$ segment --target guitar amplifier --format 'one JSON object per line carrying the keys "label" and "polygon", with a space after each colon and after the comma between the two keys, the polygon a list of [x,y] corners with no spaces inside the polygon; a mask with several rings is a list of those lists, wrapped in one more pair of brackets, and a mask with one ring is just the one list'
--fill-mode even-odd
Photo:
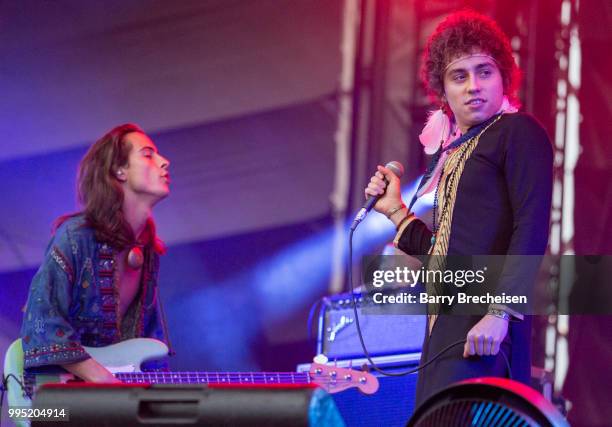
{"label": "guitar amplifier", "polygon": [[[361,296],[356,295],[359,322],[366,347],[371,356],[379,356],[395,354],[407,354],[420,352],[425,335],[426,315],[396,314],[373,314],[364,312],[363,308],[367,308],[371,302],[365,302]],[[329,359],[350,359],[363,356],[363,350],[357,333],[353,303],[349,293],[324,298],[319,317],[317,348],[317,354],[324,354]],[[376,310],[385,313],[393,313],[392,307],[386,307],[382,304],[377,304]]]}

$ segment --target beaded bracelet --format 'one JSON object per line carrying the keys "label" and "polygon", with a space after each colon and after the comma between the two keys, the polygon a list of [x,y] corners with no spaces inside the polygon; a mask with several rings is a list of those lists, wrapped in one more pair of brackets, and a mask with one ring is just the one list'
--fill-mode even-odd
{"label": "beaded bracelet", "polygon": [[416,216],[412,213],[408,213],[397,225],[396,227],[396,231],[399,231],[402,225],[407,221]]}
{"label": "beaded bracelet", "polygon": [[412,221],[416,219],[416,216],[412,213],[410,213],[400,221],[397,226],[397,230],[396,235],[393,241],[394,248],[395,247],[399,249],[399,241],[404,231],[409,225]]}

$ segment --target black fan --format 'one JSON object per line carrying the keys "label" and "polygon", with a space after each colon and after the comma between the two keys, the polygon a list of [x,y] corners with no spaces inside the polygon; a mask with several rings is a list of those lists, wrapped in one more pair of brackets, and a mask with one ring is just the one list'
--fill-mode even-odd
{"label": "black fan", "polygon": [[519,427],[536,426],[547,427],[570,426],[558,410],[538,392],[518,382],[502,378],[486,377],[467,380],[452,385],[430,397],[416,410],[406,426],[411,427]]}

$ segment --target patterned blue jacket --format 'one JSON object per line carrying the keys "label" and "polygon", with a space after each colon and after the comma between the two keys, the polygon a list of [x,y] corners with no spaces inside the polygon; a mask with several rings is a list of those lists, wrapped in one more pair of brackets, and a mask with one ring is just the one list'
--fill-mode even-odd
{"label": "patterned blue jacket", "polygon": [[159,266],[158,255],[149,250],[145,250],[145,261],[141,288],[122,320],[119,314],[119,297],[115,267],[117,250],[96,240],[93,229],[86,227],[84,217],[80,215],[69,219],[60,226],[48,245],[43,263],[32,280],[24,315],[21,333],[26,368],[79,362],[90,358],[83,346],[98,347],[137,337],[148,337],[164,340],[157,298],[157,278]]}

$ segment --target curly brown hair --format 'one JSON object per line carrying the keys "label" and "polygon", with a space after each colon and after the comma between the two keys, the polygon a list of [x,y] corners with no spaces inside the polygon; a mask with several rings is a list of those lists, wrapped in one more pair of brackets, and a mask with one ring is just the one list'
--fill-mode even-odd
{"label": "curly brown hair", "polygon": [[[128,165],[128,159],[132,146],[124,137],[131,133],[140,133],[146,135],[140,127],[134,124],[128,123],[114,128],[97,140],[89,149],[79,164],[77,179],[77,188],[78,200],[83,207],[83,211],[62,216],[55,222],[55,230],[67,219],[83,213],[86,221],[86,225],[92,228],[98,241],[107,243],[120,250],[136,243],[134,233],[124,217],[122,207],[124,200],[124,192],[116,177],[116,171],[121,167]],[[149,219],[143,232],[142,239],[147,246],[159,253],[165,253],[165,248],[162,241],[157,238],[154,220]]]}
{"label": "curly brown hair", "polygon": [[502,76],[503,81],[504,93],[514,105],[518,105],[517,91],[520,85],[521,73],[513,57],[511,47],[508,39],[496,22],[487,16],[468,10],[452,13],[439,24],[428,40],[423,55],[421,74],[421,78],[430,96],[434,102],[441,102],[444,95],[444,75],[446,67],[451,61],[460,56],[478,51],[489,54],[496,60]]}

